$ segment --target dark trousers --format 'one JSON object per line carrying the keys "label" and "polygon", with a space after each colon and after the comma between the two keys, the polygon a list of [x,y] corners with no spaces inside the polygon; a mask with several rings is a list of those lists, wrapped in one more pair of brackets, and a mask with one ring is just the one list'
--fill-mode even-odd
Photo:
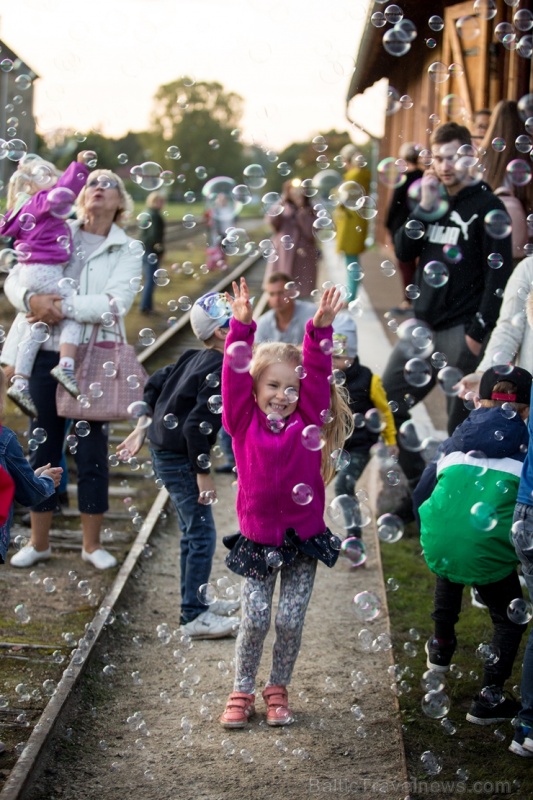
{"label": "dark trousers", "polygon": [[[507,616],[508,605],[513,599],[523,597],[517,572],[513,570],[506,578],[493,583],[474,586],[482,600],[487,605],[493,626],[492,645],[499,650],[499,660],[493,664],[485,663],[483,677],[483,686],[495,685],[502,687],[506,679],[510,676],[522,636],[528,626],[514,623]],[[437,576],[434,599],[434,610],[431,616],[435,623],[435,638],[452,639],[455,634],[455,625],[459,619],[464,585]]]}
{"label": "dark trousers", "polygon": [[[43,428],[48,438],[31,453],[30,462],[34,469],[50,462],[52,466],[58,466],[61,460],[65,435],[65,419],[57,415],[55,396],[58,384],[49,371],[59,362],[59,353],[50,351],[40,351],[37,356],[29,383],[30,392],[39,412],[38,417],[34,422],[33,428]],[[108,455],[107,426],[100,422],[90,422],[90,433],[86,436],[78,436],[75,458],[78,475],[78,506],[81,513],[100,514],[108,510]],[[34,510],[41,512],[54,510],[58,502],[56,494],[36,506]],[[71,431],[76,435],[75,426]]]}

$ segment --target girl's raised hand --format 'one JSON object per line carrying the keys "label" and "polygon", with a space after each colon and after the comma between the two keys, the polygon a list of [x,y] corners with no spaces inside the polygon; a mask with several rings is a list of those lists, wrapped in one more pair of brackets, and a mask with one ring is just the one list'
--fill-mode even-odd
{"label": "girl's raised hand", "polygon": [[235,280],[232,284],[234,298],[226,292],[226,298],[231,305],[234,318],[245,324],[251,324],[253,317],[253,307],[250,300],[249,290],[244,277],[241,277],[239,286]]}
{"label": "girl's raised hand", "polygon": [[321,298],[319,307],[313,319],[313,325],[317,328],[326,327],[332,324],[337,314],[343,308],[343,302],[340,290],[334,286],[325,290]]}

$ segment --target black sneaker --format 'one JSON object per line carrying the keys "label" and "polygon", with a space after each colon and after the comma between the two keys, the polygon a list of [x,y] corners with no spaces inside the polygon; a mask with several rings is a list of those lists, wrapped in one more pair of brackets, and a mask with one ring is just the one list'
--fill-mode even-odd
{"label": "black sneaker", "polygon": [[505,697],[502,688],[495,686],[490,686],[484,688],[480,694],[474,699],[466,716],[466,720],[477,725],[488,725],[501,722],[512,719],[517,716],[521,708],[521,704],[511,696]]}
{"label": "black sneaker", "polygon": [[428,657],[426,662],[428,669],[443,673],[448,671],[450,666],[451,661],[457,645],[457,641],[455,637],[447,643],[440,643],[437,639],[432,637],[425,643],[425,651]]}

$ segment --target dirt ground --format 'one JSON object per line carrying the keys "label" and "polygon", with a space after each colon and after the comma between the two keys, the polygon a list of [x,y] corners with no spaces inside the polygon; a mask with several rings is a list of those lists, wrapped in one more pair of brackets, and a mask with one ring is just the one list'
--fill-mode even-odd
{"label": "dirt ground", "polygon": [[[402,800],[408,795],[395,693],[391,688],[391,650],[365,651],[358,636],[363,627],[371,631],[371,640],[388,631],[385,593],[374,532],[366,527],[367,565],[354,570],[343,558],[332,571],[320,565],[305,627],[302,647],[289,693],[297,721],[283,729],[266,727],[262,700],[258,700],[258,713],[245,731],[226,731],[216,722],[232,684],[233,639],[198,641],[188,648],[180,639],[178,570],[179,542],[175,517],[171,513],[152,539],[152,554],[145,557],[117,611],[117,617],[98,646],[96,657],[70,706],[70,712],[35,774],[35,780],[24,800],[122,800],[129,795],[148,800],[230,800],[239,798],[300,800],[305,797],[383,797]],[[218,476],[220,502],[215,507],[219,538],[235,529],[231,476]],[[383,603],[383,611],[372,623],[360,623],[352,608],[353,595],[364,590],[375,592]],[[211,582],[222,579],[222,592],[236,582],[223,563],[224,547],[218,546]],[[258,681],[258,694],[268,674],[271,636],[266,645]]]}

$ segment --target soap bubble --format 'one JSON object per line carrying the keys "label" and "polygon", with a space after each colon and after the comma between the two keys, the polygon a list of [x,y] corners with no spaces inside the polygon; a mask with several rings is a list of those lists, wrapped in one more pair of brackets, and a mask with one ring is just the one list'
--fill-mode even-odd
{"label": "soap bubble", "polygon": [[206,584],[202,584],[198,589],[197,594],[198,598],[202,604],[206,605],[210,605],[217,601],[217,594],[215,586],[212,584],[208,583]]}
{"label": "soap bubble", "polygon": [[403,537],[404,527],[402,520],[397,516],[391,513],[387,513],[380,516],[377,521],[378,531],[378,535],[381,541],[388,543],[394,543],[398,541]]}
{"label": "soap bubble", "polygon": [[308,505],[312,501],[314,494],[312,488],[308,485],[304,483],[299,483],[294,486],[292,490],[292,498],[294,502],[298,505]]}
{"label": "soap bubble", "polygon": [[239,341],[232,342],[227,348],[225,355],[232,370],[238,373],[242,373],[249,372],[252,360],[252,349],[247,342]]}
{"label": "soap bubble", "polygon": [[421,452],[423,445],[421,439],[412,420],[406,420],[399,428],[398,434],[400,442],[403,448],[412,452]]}
{"label": "soap bubble", "polygon": [[470,519],[472,526],[482,531],[489,531],[494,529],[498,523],[498,516],[495,508],[490,504],[482,502],[478,502],[473,505],[470,510]]}
{"label": "soap bubble", "polygon": [[372,621],[380,615],[381,609],[381,602],[378,596],[372,592],[368,591],[362,591],[355,595],[352,602],[353,609],[358,619],[363,622],[367,622]]}
{"label": "soap bubble", "polygon": [[448,282],[449,276],[449,270],[444,263],[437,261],[429,261],[424,267],[423,271],[424,281],[430,286],[434,288],[442,288]]}
{"label": "soap bubble", "polygon": [[417,387],[422,387],[427,385],[432,379],[432,370],[430,364],[422,358],[412,358],[405,363],[404,370],[404,376],[406,381],[411,385]]}
{"label": "soap bubble", "polygon": [[334,465],[335,471],[341,470],[348,466],[351,461],[351,457],[349,453],[345,450],[339,448],[332,451],[330,457]]}
{"label": "soap bubble", "polygon": [[250,189],[256,190],[262,188],[266,183],[266,179],[263,167],[258,164],[250,164],[242,171],[246,182]]}
{"label": "soap bubble", "polygon": [[508,618],[515,624],[522,625],[529,623],[533,617],[533,606],[530,601],[520,598],[514,598],[508,606],[507,613]]}
{"label": "soap bubble", "polygon": [[408,35],[402,31],[395,28],[395,27],[386,31],[382,40],[383,46],[387,53],[396,57],[401,57],[407,54],[411,48]]}
{"label": "soap bubble", "polygon": [[503,239],[507,237],[511,234],[511,220],[506,211],[498,209],[493,209],[486,214],[484,218],[484,224],[487,235],[496,239]]}
{"label": "soap bubble", "polygon": [[352,567],[358,567],[363,565],[367,559],[366,550],[364,542],[359,537],[347,537],[341,544],[340,552],[350,563]]}
{"label": "soap bubble", "polygon": [[158,189],[163,185],[163,181],[161,177],[162,167],[155,162],[148,161],[132,167],[130,171],[130,176],[133,182],[140,186],[143,189],[150,192]]}
{"label": "soap bubble", "polygon": [[456,396],[459,391],[459,383],[463,377],[463,373],[457,367],[447,366],[437,372],[437,380],[444,393],[448,396]]}
{"label": "soap bubble", "polygon": [[222,414],[222,395],[211,395],[207,401],[207,406],[210,412],[214,414]]}
{"label": "soap bubble", "polygon": [[149,328],[144,328],[139,331],[138,338],[139,344],[143,346],[150,346],[155,343],[156,338],[155,334],[153,330]]}
{"label": "soap bubble", "polygon": [[437,757],[430,751],[426,751],[421,755],[420,759],[423,768],[426,773],[430,775],[435,775],[439,774],[442,770],[442,765]]}
{"label": "soap bubble", "polygon": [[89,422],[84,420],[79,420],[75,425],[75,431],[77,436],[83,438],[89,435],[91,430]]}
{"label": "soap bubble", "polygon": [[506,166],[506,174],[512,184],[516,186],[524,186],[531,182],[532,174],[532,169],[531,164],[521,159],[514,159]]}
{"label": "soap bubble", "polygon": [[483,661],[487,664],[492,665],[496,664],[500,658],[500,652],[499,648],[491,643],[480,643],[476,650],[476,657]]}
{"label": "soap bubble", "polygon": [[302,444],[305,448],[312,451],[317,451],[321,449],[325,446],[325,438],[321,428],[315,425],[307,425],[302,432],[301,437]]}
{"label": "soap bubble", "polygon": [[432,719],[440,719],[447,716],[450,709],[450,698],[443,690],[431,690],[426,693],[422,699],[421,704],[422,710],[425,715]]}
{"label": "soap bubble", "polygon": [[327,509],[328,518],[334,523],[336,523],[348,529],[355,526],[357,517],[359,516],[357,500],[352,495],[343,494],[335,497]]}
{"label": "soap bubble", "polygon": [[411,239],[416,240],[423,238],[425,231],[425,226],[421,221],[412,219],[408,221],[405,225],[405,233],[407,237]]}

